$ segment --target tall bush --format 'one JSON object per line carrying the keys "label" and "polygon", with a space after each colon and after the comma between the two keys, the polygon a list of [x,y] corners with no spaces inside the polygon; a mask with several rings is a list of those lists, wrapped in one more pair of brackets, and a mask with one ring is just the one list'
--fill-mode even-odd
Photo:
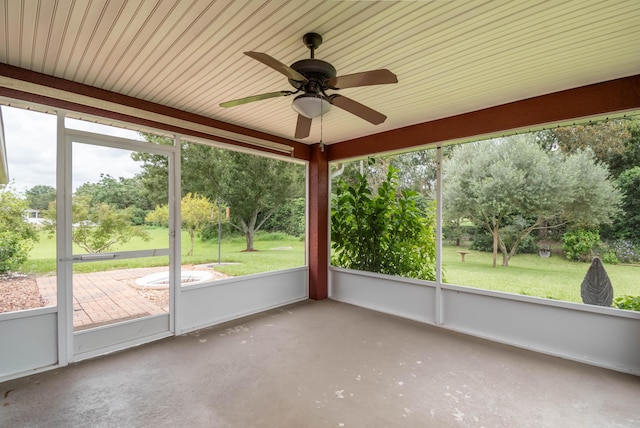
{"label": "tall bush", "polygon": [[37,234],[35,228],[25,220],[25,211],[28,207],[28,202],[9,188],[0,186],[0,274],[16,270],[25,262],[32,247],[37,240]]}
{"label": "tall bush", "polygon": [[578,229],[570,230],[564,234],[562,239],[563,241],[562,247],[565,254],[568,259],[574,261],[591,261],[595,249],[601,244],[600,236],[597,229],[592,229],[580,228]]}
{"label": "tall bush", "polygon": [[[187,255],[193,255],[196,234],[201,232],[209,225],[214,223],[218,217],[218,207],[209,201],[206,197],[195,194],[187,193],[181,200],[181,214],[182,228],[188,232],[190,239],[190,248]],[[155,224],[168,225],[169,219],[169,208],[167,204],[161,206],[157,206],[155,210],[148,213],[145,219],[147,222]]]}
{"label": "tall bush", "polygon": [[262,229],[267,232],[282,232],[290,236],[303,237],[306,229],[305,217],[306,199],[303,197],[287,200],[281,204],[275,209],[273,214],[264,224]]}
{"label": "tall bush", "polygon": [[398,169],[390,165],[385,180],[379,185],[377,194],[372,194],[366,175],[358,174],[355,186],[341,180],[337,182],[335,195],[332,201],[332,263],[337,266],[347,268],[420,279],[435,280],[435,212],[433,203],[425,210],[419,208],[419,193],[409,189],[399,189],[398,178]]}
{"label": "tall bush", "polygon": [[[128,242],[134,237],[139,237],[145,242],[150,239],[148,233],[140,227],[132,224],[132,207],[124,209],[117,209],[105,203],[95,203],[87,193],[83,195],[73,195],[72,202],[72,242],[90,254],[108,252]],[[52,236],[56,230],[56,203],[52,202],[48,210],[43,211],[43,218],[48,219],[44,226]]]}

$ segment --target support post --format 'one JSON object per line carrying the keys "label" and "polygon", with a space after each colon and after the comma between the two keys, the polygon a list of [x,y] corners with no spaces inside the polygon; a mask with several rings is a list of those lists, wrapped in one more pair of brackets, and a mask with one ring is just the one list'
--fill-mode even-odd
{"label": "support post", "polygon": [[442,286],[443,277],[442,272],[442,217],[443,213],[442,208],[442,146],[438,146],[437,151],[436,191],[436,292],[435,301],[436,305],[435,310],[435,320],[436,324],[440,325],[444,323]]}
{"label": "support post", "polygon": [[328,297],[329,234],[329,168],[326,147],[321,144],[311,145],[308,175],[308,223],[309,285],[309,298],[316,300],[321,300]]}
{"label": "support post", "polygon": [[217,208],[218,214],[217,212],[218,222],[218,265],[222,264],[221,263],[221,214],[221,210],[220,197],[218,197],[217,200]]}
{"label": "support post", "polygon": [[65,120],[66,113],[58,110],[56,131],[57,145],[56,176],[56,240],[57,274],[58,360],[58,366],[66,366],[73,357],[73,272],[71,259],[72,255],[72,220],[71,216],[72,208],[72,174],[71,170],[72,156],[72,145],[66,141]]}
{"label": "support post", "polygon": [[170,331],[175,334],[180,334],[182,330],[182,318],[183,320],[181,301],[182,297],[181,276],[181,182],[181,136],[175,133],[173,145],[175,150],[169,155],[169,195],[168,199],[169,211],[169,250],[170,254],[169,263],[169,267],[171,279],[170,284]]}

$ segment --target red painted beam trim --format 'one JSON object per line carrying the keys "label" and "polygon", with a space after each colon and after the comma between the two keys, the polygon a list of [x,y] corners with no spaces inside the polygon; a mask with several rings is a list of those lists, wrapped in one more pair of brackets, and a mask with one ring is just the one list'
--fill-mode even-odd
{"label": "red painted beam trim", "polygon": [[328,257],[329,241],[329,166],[326,154],[326,145],[324,149],[320,144],[314,144],[311,148],[311,159],[309,165],[308,231],[309,237],[309,298],[317,300],[328,298],[328,270],[329,262]]}
{"label": "red painted beam trim", "polygon": [[548,94],[432,121],[341,142],[329,146],[328,157],[331,161],[402,149],[512,130],[585,117],[640,108],[640,75],[628,77]]}
{"label": "red painted beam trim", "polygon": [[177,133],[219,142],[235,146],[245,147],[251,149],[258,150],[262,152],[271,153],[282,156],[284,155],[281,151],[237,141],[220,136],[216,136],[203,132],[171,125],[155,121],[132,116],[66,101],[12,89],[0,87],[0,96],[16,99],[70,111],[75,111],[92,115],[135,124],[148,127],[160,129],[170,132]]}
{"label": "red painted beam trim", "polygon": [[[293,157],[304,160],[309,160],[309,146],[295,141],[231,124],[225,122],[155,103],[67,80],[0,63],[0,75],[11,78],[101,100],[179,119],[214,128],[265,140],[288,146],[294,149]],[[61,108],[99,116],[115,120],[121,120],[140,125],[151,126],[172,132],[179,132],[187,135],[196,136],[263,151],[281,154],[281,152],[237,141],[208,134],[123,114],[109,110],[98,109],[77,103],[73,103],[29,93],[0,87],[0,95],[27,101],[37,102],[56,108]]]}

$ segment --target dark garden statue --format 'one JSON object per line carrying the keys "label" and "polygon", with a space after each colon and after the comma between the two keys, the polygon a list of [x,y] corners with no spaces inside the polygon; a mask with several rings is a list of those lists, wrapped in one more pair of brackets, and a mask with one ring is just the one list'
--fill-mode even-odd
{"label": "dark garden statue", "polygon": [[610,307],[612,303],[613,295],[613,287],[601,261],[598,257],[594,257],[594,258],[581,285],[581,296],[584,303],[594,305]]}

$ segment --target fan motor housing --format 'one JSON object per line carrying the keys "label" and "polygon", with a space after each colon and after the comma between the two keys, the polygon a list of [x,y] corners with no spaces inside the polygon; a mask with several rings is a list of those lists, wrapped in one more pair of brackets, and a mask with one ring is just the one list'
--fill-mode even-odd
{"label": "fan motor housing", "polygon": [[[330,78],[336,77],[336,69],[329,63],[325,61],[316,59],[303,59],[292,64],[291,68],[306,77],[309,81],[306,85],[309,89],[313,86],[318,86],[318,89],[322,87],[323,82]],[[296,89],[300,89],[304,87],[304,83],[289,79],[290,84]],[[312,90],[312,92],[317,92],[317,90]]]}

